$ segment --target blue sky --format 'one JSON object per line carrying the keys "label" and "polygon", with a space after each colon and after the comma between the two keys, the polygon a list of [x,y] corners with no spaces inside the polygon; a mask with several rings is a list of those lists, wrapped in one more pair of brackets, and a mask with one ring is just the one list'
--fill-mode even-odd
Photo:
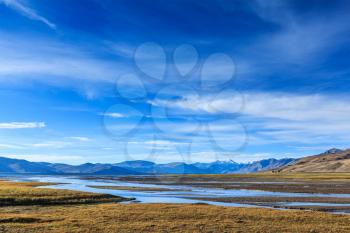
{"label": "blue sky", "polygon": [[349,1],[256,0],[170,1],[52,0],[43,2],[39,0],[0,0],[0,156],[32,160],[77,164],[87,162],[117,162],[125,160],[144,159],[162,163],[175,161],[186,162],[229,160],[244,162],[267,158],[298,157],[321,152],[331,147],[349,148],[350,134],[350,93],[350,59],[350,5]]}

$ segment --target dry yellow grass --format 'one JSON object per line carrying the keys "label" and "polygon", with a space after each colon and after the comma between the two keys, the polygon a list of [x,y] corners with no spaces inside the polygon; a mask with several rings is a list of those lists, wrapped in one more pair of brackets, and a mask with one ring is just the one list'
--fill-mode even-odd
{"label": "dry yellow grass", "polygon": [[13,207],[1,208],[0,213],[0,231],[7,232],[128,232],[239,232],[336,232],[350,232],[350,216],[340,216],[316,212],[288,211],[280,211],[278,210],[222,207],[203,205],[161,204],[99,204],[93,205],[38,207]]}

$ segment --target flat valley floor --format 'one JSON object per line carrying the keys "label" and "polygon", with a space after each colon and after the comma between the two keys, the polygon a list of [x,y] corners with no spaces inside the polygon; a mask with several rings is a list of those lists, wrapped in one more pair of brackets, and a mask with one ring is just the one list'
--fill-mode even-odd
{"label": "flat valley floor", "polygon": [[[88,193],[84,192],[43,188],[36,187],[47,184],[35,182],[18,182],[0,181],[0,232],[133,232],[276,232],[350,232],[350,215],[329,213],[320,211],[300,210],[282,210],[263,208],[222,207],[204,204],[157,204],[127,203],[128,199],[105,194]],[[254,180],[261,182],[274,182],[270,179],[310,182],[321,190],[322,184],[329,183],[346,186],[350,178],[349,174],[333,175],[322,174],[279,176],[261,174],[255,176]],[[216,179],[216,186],[220,181],[223,185],[227,185],[235,180],[248,184],[257,185],[251,182],[252,176],[230,175],[222,176],[187,176],[177,179],[177,183],[191,182],[193,184]],[[161,182],[172,182],[173,177],[163,178]],[[146,182],[156,182],[151,180],[142,180]],[[206,182],[213,185],[214,182]]]}

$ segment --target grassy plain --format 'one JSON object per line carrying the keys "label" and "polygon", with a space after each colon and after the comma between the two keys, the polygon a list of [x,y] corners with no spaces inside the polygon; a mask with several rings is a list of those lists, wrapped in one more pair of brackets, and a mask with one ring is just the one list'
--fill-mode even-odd
{"label": "grassy plain", "polygon": [[85,205],[53,206],[40,207],[36,206],[6,207],[0,208],[0,232],[118,232],[230,232],[342,232],[350,232],[350,216],[333,215],[319,212],[287,211],[272,210],[268,209],[247,208],[219,207],[206,205],[170,204],[87,204]]}
{"label": "grassy plain", "polygon": [[0,232],[57,232],[61,233],[68,232],[188,232],[299,232],[350,232],[350,215],[336,215],[319,212],[310,212],[293,210],[289,211],[254,208],[241,208],[212,206],[203,204],[120,204],[114,202],[126,199],[108,195],[39,188],[34,187],[43,184],[39,183],[8,182],[0,181],[0,220]]}

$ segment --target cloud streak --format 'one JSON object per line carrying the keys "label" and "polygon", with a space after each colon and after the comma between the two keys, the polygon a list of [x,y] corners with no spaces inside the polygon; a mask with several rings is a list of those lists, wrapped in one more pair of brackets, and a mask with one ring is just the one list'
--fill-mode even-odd
{"label": "cloud streak", "polygon": [[124,114],[119,113],[115,112],[112,112],[108,113],[101,113],[100,115],[113,118],[123,118],[127,116]]}
{"label": "cloud streak", "polygon": [[28,83],[36,82],[51,86],[67,87],[76,89],[90,99],[94,98],[102,93],[105,95],[104,88],[108,87],[111,83],[115,82],[116,77],[129,70],[128,64],[124,64],[123,61],[104,58],[99,57],[87,48],[83,48],[77,45],[59,42],[49,39],[28,37],[25,41],[6,33],[0,33],[0,50],[2,51],[0,55],[0,85],[5,84],[9,84],[22,86]]}
{"label": "cloud streak", "polygon": [[45,128],[46,126],[45,122],[2,122],[4,123],[0,123],[0,129],[26,129],[41,128]]}
{"label": "cloud streak", "polygon": [[74,136],[70,137],[65,137],[68,139],[76,140],[82,142],[86,142],[90,141],[90,138],[86,137],[78,136]]}
{"label": "cloud streak", "polygon": [[34,10],[24,5],[21,1],[17,0],[0,0],[0,3],[2,3],[6,5],[8,7],[14,10],[28,18],[34,20],[39,21],[45,24],[52,29],[56,29],[56,25],[44,17],[40,15]]}

